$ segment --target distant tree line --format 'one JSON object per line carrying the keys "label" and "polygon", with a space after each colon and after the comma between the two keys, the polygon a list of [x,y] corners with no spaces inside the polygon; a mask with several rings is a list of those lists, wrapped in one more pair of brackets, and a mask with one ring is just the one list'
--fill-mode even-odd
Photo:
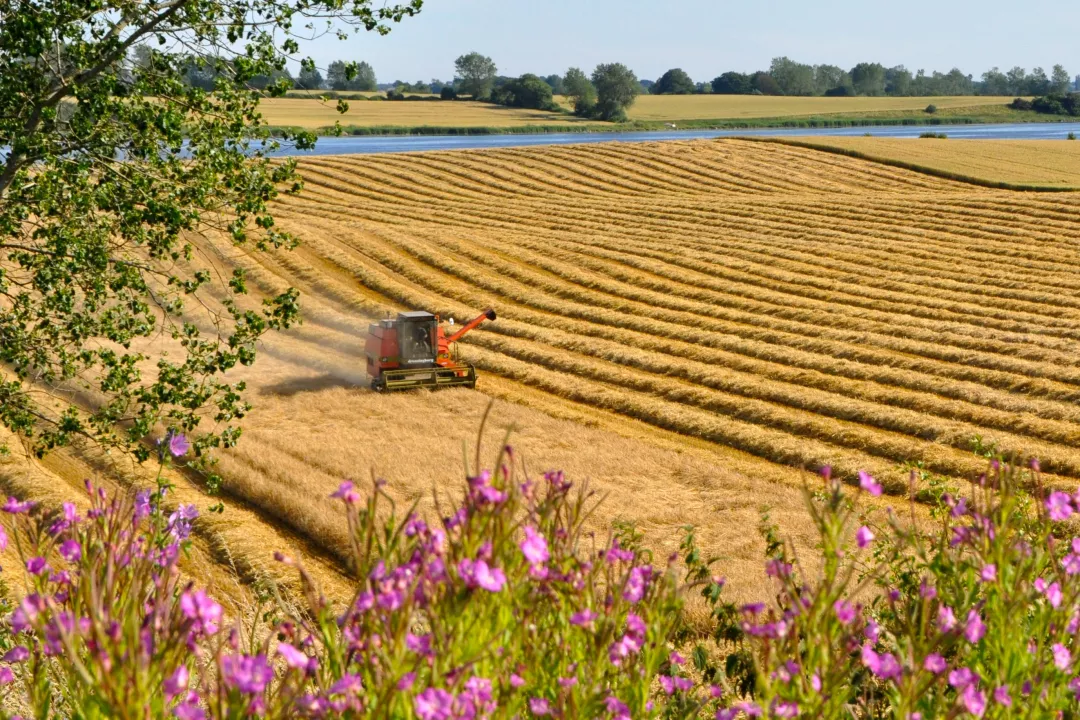
{"label": "distant tree line", "polygon": [[694,81],[680,68],[671,69],[654,82],[643,84],[652,94],[691,94],[698,93],[784,95],[793,96],[869,96],[1036,95],[1063,94],[1072,89],[1080,89],[1080,75],[1074,81],[1063,65],[1055,65],[1049,75],[1041,67],[1029,72],[1018,66],[1004,73],[996,67],[986,72],[978,79],[955,68],[947,73],[935,72],[927,74],[923,69],[913,73],[902,65],[888,68],[879,63],[860,63],[848,70],[832,65],[809,65],[782,57],[773,59],[769,69],[751,73],[725,72],[708,83]]}
{"label": "distant tree line", "polygon": [[[961,95],[1034,96],[1036,101],[1019,100],[1012,106],[1050,114],[1074,115],[1075,102],[1069,91],[1080,91],[1080,74],[1072,78],[1062,65],[1055,65],[1049,74],[1039,67],[1030,72],[1018,66],[1004,73],[995,67],[977,79],[955,68],[947,73],[918,71],[913,73],[902,65],[888,68],[879,63],[860,63],[849,69],[827,64],[815,65],[800,63],[785,57],[774,58],[768,69],[750,73],[728,71],[709,81],[695,81],[682,68],[672,68],[655,80],[638,79],[628,67],[620,63],[600,64],[589,76],[579,68],[545,76],[527,73],[519,77],[500,76],[494,59],[472,51],[456,59],[453,80],[378,83],[374,69],[368,62],[335,60],[326,68],[326,75],[313,65],[304,65],[294,78],[286,68],[249,80],[249,86],[260,88],[354,91],[385,91],[387,100],[401,100],[433,95],[447,101],[462,97],[512,107],[562,112],[554,96],[565,96],[577,116],[613,121],[623,121],[638,94],[678,95],[705,94],[793,96],[951,96]],[[212,90],[218,73],[229,71],[228,62],[191,58],[183,77],[190,86]],[[131,63],[145,62],[145,48],[136,47]]]}

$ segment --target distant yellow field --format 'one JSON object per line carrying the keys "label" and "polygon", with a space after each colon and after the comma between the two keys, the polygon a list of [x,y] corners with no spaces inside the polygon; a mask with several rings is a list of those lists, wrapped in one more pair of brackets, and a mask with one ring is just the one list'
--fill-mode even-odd
{"label": "distant yellow field", "polygon": [[263,100],[259,107],[270,125],[300,127],[314,129],[333,125],[338,121],[344,126],[381,126],[496,127],[517,127],[534,125],[573,124],[586,122],[578,118],[563,114],[503,107],[490,104],[464,101],[447,102],[421,101],[350,101],[348,113],[342,114],[337,112],[335,100],[322,102],[317,99],[274,98]]}
{"label": "distant yellow field", "polygon": [[947,97],[862,97],[850,98],[713,95],[664,96],[647,95],[639,97],[627,113],[632,120],[657,121],[715,119],[733,119],[863,113],[922,110],[932,103],[940,109],[1000,105],[1010,103],[1014,98],[965,96]]}
{"label": "distant yellow field", "polygon": [[[465,101],[446,102],[426,101],[351,101],[349,110],[344,116],[337,112],[335,99],[324,102],[314,98],[272,98],[261,103],[262,113],[270,125],[302,127],[312,129],[330,126],[339,121],[342,125],[369,126],[518,127],[533,125],[566,125],[590,122],[565,114],[500,107],[490,104]],[[630,120],[659,121],[739,119],[833,115],[907,113],[923,110],[931,102],[945,112],[970,107],[975,114],[995,106],[1003,109],[1012,98],[967,96],[932,98],[868,98],[780,97],[708,95],[680,96],[659,96],[645,95],[639,97],[629,111]],[[567,99],[559,97],[558,101],[567,107]]]}
{"label": "distant yellow field", "polygon": [[869,158],[909,163],[933,170],[946,172],[987,181],[1013,184],[1080,188],[1080,143],[1054,140],[1014,140],[1008,141],[904,139],[864,137],[804,137],[791,140],[820,147],[855,151]]}

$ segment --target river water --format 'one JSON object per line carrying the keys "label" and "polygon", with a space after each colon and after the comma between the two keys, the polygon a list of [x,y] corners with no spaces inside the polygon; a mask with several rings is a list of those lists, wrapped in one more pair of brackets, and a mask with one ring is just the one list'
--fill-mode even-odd
{"label": "river water", "polygon": [[869,133],[875,137],[898,138],[916,138],[924,132],[946,133],[950,139],[1065,139],[1070,131],[1080,136],[1080,123],[1033,123],[978,125],[892,126],[829,128],[803,128],[666,131],[603,133],[569,133],[454,136],[365,136],[321,137],[313,151],[299,151],[285,146],[276,154],[296,156],[408,152],[443,150],[516,147],[611,142],[638,142],[672,140],[707,139],[736,136],[772,137],[813,136],[861,136]]}

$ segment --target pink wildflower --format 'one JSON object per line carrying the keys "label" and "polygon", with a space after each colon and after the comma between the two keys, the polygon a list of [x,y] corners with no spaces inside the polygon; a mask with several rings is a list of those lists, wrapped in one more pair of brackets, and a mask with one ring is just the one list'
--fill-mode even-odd
{"label": "pink wildflower", "polygon": [[987,703],[985,694],[979,690],[976,684],[970,684],[962,690],[960,697],[961,701],[965,708],[969,713],[977,718],[981,718],[985,712]]}
{"label": "pink wildflower", "polygon": [[490,592],[500,592],[506,584],[506,575],[501,569],[491,567],[484,559],[471,560],[466,558],[460,561],[458,567],[459,574],[469,587],[479,587]]}
{"label": "pink wildflower", "polygon": [[957,626],[957,620],[953,611],[950,607],[943,605],[939,608],[938,615],[938,627],[943,632],[951,632]]}
{"label": "pink wildflower", "polygon": [[996,688],[993,694],[994,701],[998,704],[1009,708],[1012,704],[1011,697],[1007,686],[1003,685]]}
{"label": "pink wildflower", "polygon": [[845,600],[838,600],[834,605],[834,611],[839,622],[844,625],[849,625],[854,621],[857,613],[856,608],[849,602]]}
{"label": "pink wildflower", "polygon": [[358,503],[361,499],[359,493],[354,488],[354,484],[347,480],[340,483],[338,490],[330,495],[331,498],[340,499],[347,505],[353,505]]}
{"label": "pink wildflower", "polygon": [[185,435],[181,433],[170,431],[167,435],[168,450],[174,457],[178,458],[184,456],[190,449],[190,444]]}
{"label": "pink wildflower", "polygon": [[180,665],[163,683],[163,688],[167,702],[187,691],[189,684],[189,672],[186,665]]}
{"label": "pink wildflower", "polygon": [[986,632],[986,627],[977,611],[973,609],[968,613],[964,634],[969,643],[976,644],[982,639]]}
{"label": "pink wildflower", "polygon": [[545,563],[549,560],[550,555],[545,537],[530,526],[525,526],[524,531],[525,537],[521,542],[519,546],[529,565],[537,565]]}
{"label": "pink wildflower", "polygon": [[234,688],[243,694],[257,695],[262,693],[268,684],[273,678],[273,671],[264,655],[252,656],[240,654],[241,655],[227,655],[221,659],[222,679],[226,686]]}
{"label": "pink wildflower", "polygon": [[980,573],[981,580],[984,582],[994,582],[997,578],[997,572],[996,565],[992,564],[987,564],[982,569]]}
{"label": "pink wildflower", "polygon": [[1069,518],[1073,513],[1072,499],[1068,494],[1054,490],[1049,496],[1045,504],[1048,511],[1050,519],[1054,521],[1063,521]]}
{"label": "pink wildflower", "polygon": [[1071,664],[1072,660],[1070,651],[1061,643],[1056,643],[1052,645],[1052,650],[1055,666],[1060,670],[1067,670]]}
{"label": "pink wildflower", "polygon": [[871,544],[875,538],[875,536],[868,526],[861,526],[856,533],[856,541],[859,548],[865,548]]}
{"label": "pink wildflower", "polygon": [[80,559],[82,555],[81,546],[77,540],[69,539],[61,544],[59,550],[60,555],[68,561],[72,563],[77,563]]}
{"label": "pink wildflower", "polygon": [[876,497],[882,495],[882,487],[870,474],[863,471],[859,471],[858,475],[860,483],[860,487],[872,496]]}
{"label": "pink wildflower", "polygon": [[287,643],[279,643],[277,647],[278,654],[282,656],[289,667],[295,669],[307,670],[309,663],[309,658],[304,652]]}
{"label": "pink wildflower", "polygon": [[544,716],[551,715],[552,711],[549,701],[544,698],[529,698],[529,708],[531,713],[536,716]]}
{"label": "pink wildflower", "polygon": [[415,697],[413,702],[415,711],[420,720],[449,720],[453,715],[453,696],[445,690],[438,688],[428,688]]}
{"label": "pink wildflower", "polygon": [[962,667],[954,670],[949,674],[948,679],[949,684],[958,690],[962,690],[968,686],[975,685],[979,682],[980,677],[967,667]]}
{"label": "pink wildflower", "polygon": [[26,571],[32,575],[39,575],[49,570],[49,566],[43,557],[33,557],[26,562]]}
{"label": "pink wildflower", "polygon": [[935,674],[939,674],[947,669],[947,664],[943,657],[939,654],[935,653],[930,653],[925,659],[923,665],[924,669]]}

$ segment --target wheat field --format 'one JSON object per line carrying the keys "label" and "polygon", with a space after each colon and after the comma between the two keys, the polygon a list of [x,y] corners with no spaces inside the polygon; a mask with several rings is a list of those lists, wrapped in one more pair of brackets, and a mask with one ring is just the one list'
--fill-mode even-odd
{"label": "wheat field", "polygon": [[[989,183],[1002,183],[1024,187],[1029,186],[1080,189],[1080,142],[1063,142],[1059,140],[995,140],[986,145],[980,141],[859,137],[833,137],[792,138],[779,141],[848,153],[877,161],[903,163],[930,171],[955,176],[962,176]],[[1060,137],[1065,138],[1067,133],[1063,130]]]}
{"label": "wheat field", "polygon": [[[705,552],[719,556],[737,597],[751,597],[761,578],[761,543],[752,529],[764,507],[801,550],[815,542],[801,496],[824,463],[849,482],[863,469],[883,480],[888,494],[869,506],[903,505],[914,468],[916,491],[935,483],[962,484],[983,470],[987,448],[1039,458],[1048,483],[1074,488],[1080,476],[1080,298],[1080,193],[1035,193],[991,189],[805,147],[729,139],[722,140],[304,158],[305,192],[276,201],[277,223],[303,240],[296,251],[251,256],[217,236],[197,237],[197,263],[246,269],[255,300],[293,285],[303,293],[304,324],[262,342],[259,362],[235,376],[250,383],[254,405],[238,447],[220,456],[228,510],[195,524],[209,560],[271,574],[270,552],[282,548],[312,559],[325,585],[345,586],[343,514],[327,497],[342,479],[385,478],[395,499],[437,513],[434,497],[460,492],[487,403],[496,401],[480,455],[489,462],[505,432],[531,474],[559,468],[609,498],[591,522],[601,536],[616,517],[638,523],[659,553],[676,548],[683,524],[696,524]],[[367,389],[362,346],[369,321],[403,309],[424,309],[463,321],[492,305],[500,316],[460,342],[461,355],[479,367],[478,389],[379,395]],[[23,493],[45,491],[57,472],[0,468],[0,482]]]}
{"label": "wheat field", "polygon": [[[266,121],[272,126],[292,126],[313,129],[331,126],[338,122],[345,126],[518,127],[541,125],[566,125],[594,123],[600,128],[608,123],[581,119],[569,114],[505,107],[472,101],[350,101],[347,113],[337,113],[337,100],[322,101],[308,98],[268,98],[261,102],[260,109]],[[893,113],[903,115],[925,110],[928,98],[859,97],[851,98],[744,96],[721,95],[659,96],[642,94],[628,110],[630,120],[658,122],[698,120],[739,120],[830,115],[877,115]],[[985,96],[932,97],[933,103],[943,112],[979,115],[995,107],[1002,108],[1013,99]],[[569,109],[568,99],[560,97],[561,104]]]}
{"label": "wheat field", "polygon": [[[304,193],[278,201],[278,222],[304,240],[300,250],[255,258],[210,242],[268,293],[295,285],[305,294],[306,324],[269,342],[250,380],[259,391],[244,441],[221,462],[233,493],[332,556],[341,554],[340,516],[325,497],[343,475],[387,477],[401,501],[420,501],[431,511],[431,492],[457,488],[487,397],[497,398],[496,435],[484,439],[488,457],[505,427],[520,428],[515,445],[535,472],[559,466],[612,496],[598,531],[614,516],[638,521],[667,549],[687,521],[701,526],[703,543],[753,583],[757,545],[749,530],[763,505],[773,505],[798,543],[812,542],[800,502],[801,487],[823,463],[848,480],[867,469],[885,482],[893,504],[904,499],[913,466],[919,490],[935,480],[961,484],[983,470],[985,449],[1039,457],[1049,483],[1072,487],[1080,476],[1080,361],[1075,352],[1079,328],[1080,194],[994,191],[871,162],[778,143],[720,140],[317,158],[303,160]],[[368,319],[406,308],[426,309],[463,320],[491,305],[500,317],[462,342],[462,354],[480,368],[479,390],[380,396],[366,390],[361,348]]]}
{"label": "wheat field", "polygon": [[968,109],[975,114],[990,106],[1004,106],[1015,98],[984,96],[910,97],[799,97],[736,95],[642,95],[627,112],[631,119],[660,121],[681,120],[740,119],[829,115],[923,111],[931,102],[941,110]]}

